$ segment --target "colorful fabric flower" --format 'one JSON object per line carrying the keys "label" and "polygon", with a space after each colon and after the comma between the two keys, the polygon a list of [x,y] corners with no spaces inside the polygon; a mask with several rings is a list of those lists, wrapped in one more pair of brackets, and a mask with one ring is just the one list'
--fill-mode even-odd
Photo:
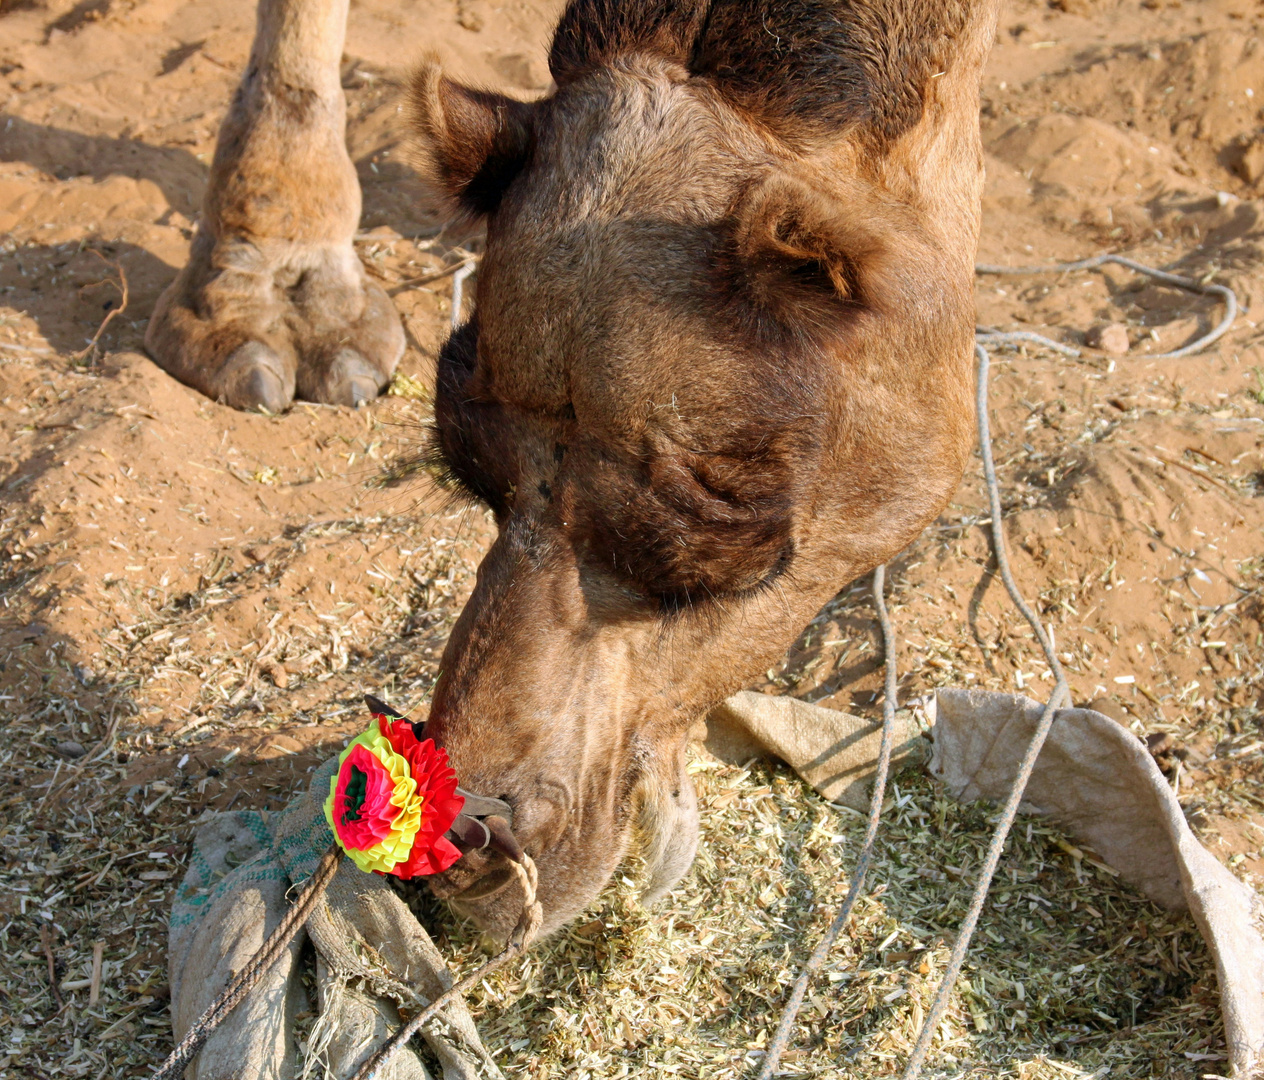
{"label": "colorful fabric flower", "polygon": [[430,739],[418,739],[418,726],[386,710],[378,711],[379,702],[372,701],[377,729],[370,729],[351,742],[340,757],[338,770],[330,781],[330,794],[324,806],[326,818],[340,845],[361,870],[388,873],[405,878],[442,872],[460,858],[461,852],[444,836],[465,803],[457,791],[457,776],[448,763],[447,753]]}

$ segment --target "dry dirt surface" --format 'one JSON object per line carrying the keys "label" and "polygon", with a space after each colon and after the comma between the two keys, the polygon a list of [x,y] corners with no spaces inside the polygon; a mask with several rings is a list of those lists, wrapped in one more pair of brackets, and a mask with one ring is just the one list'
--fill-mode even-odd
{"label": "dry dirt surface", "polygon": [[[390,394],[363,411],[301,405],[281,417],[237,414],[175,383],[142,355],[142,333],[158,294],[185,259],[218,123],[250,45],[254,10],[247,0],[0,0],[0,817],[0,1076],[143,1077],[170,1047],[164,948],[166,915],[195,822],[214,808],[277,807],[362,722],[362,691],[411,707],[425,705],[443,643],[493,529],[482,513],[450,505],[425,476],[401,466],[426,424],[435,351],[450,318],[451,270],[479,240],[442,229],[405,166],[397,81],[424,49],[439,48],[460,75],[529,96],[547,88],[544,46],[557,5],[545,0],[356,0],[342,70],[350,107],[348,140],[366,194],[359,253],[396,299],[410,344]],[[992,413],[1013,562],[1021,586],[1052,627],[1078,702],[1091,702],[1148,741],[1206,845],[1242,878],[1264,883],[1264,330],[1264,5],[1257,0],[1017,0],[1004,11],[982,98],[988,173],[981,260],[1015,266],[1113,251],[1235,289],[1244,309],[1233,331],[1205,355],[1152,360],[1215,324],[1217,304],[1119,271],[978,278],[980,324],[1039,331],[1076,345],[1095,324],[1126,327],[1127,354],[1012,352],[995,357]],[[697,758],[705,839],[695,870],[659,910],[636,907],[633,863],[575,927],[486,983],[472,1005],[511,1077],[743,1076],[758,1062],[797,964],[830,916],[859,843],[855,816],[823,802],[783,769],[733,768]],[[1213,972],[1191,921],[1148,905],[1043,822],[1020,823],[932,1060],[936,1075],[1032,1077],[1214,1077],[1226,1069]],[[898,779],[871,891],[810,999],[785,1075],[869,1077],[895,1073],[929,1000],[986,840],[989,811],[947,803],[922,776]],[[1052,677],[993,573],[977,466],[944,516],[891,567],[904,699],[961,684],[1047,695]],[[878,708],[881,652],[866,583],[845,587],[758,688],[871,714]],[[422,912],[459,965],[477,957],[477,935],[420,897]]]}

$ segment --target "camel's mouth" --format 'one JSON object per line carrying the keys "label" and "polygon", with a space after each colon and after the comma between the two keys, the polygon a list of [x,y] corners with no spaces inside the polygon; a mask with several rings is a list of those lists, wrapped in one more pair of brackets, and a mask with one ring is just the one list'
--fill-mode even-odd
{"label": "camel's mouth", "polygon": [[444,872],[427,878],[427,882],[434,895],[460,908],[463,915],[468,915],[481,923],[483,910],[490,903],[498,905],[505,902],[507,889],[516,878],[506,856],[488,849],[475,849],[468,852]]}
{"label": "camel's mouth", "polygon": [[501,865],[494,868],[451,897],[451,901],[458,905],[475,901],[485,900],[503,891],[514,879],[513,871],[506,865]]}
{"label": "camel's mouth", "polygon": [[463,918],[470,919],[482,930],[496,937],[504,938],[519,920],[523,899],[522,892],[512,868],[505,862],[500,862],[474,878],[465,887],[457,886],[455,891],[435,892],[447,899],[453,911]]}

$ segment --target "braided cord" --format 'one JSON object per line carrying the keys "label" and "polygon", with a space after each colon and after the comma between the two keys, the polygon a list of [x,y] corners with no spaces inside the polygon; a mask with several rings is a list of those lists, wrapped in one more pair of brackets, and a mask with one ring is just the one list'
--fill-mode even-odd
{"label": "braided cord", "polygon": [[393,1058],[427,1022],[448,1004],[473,988],[487,975],[524,952],[538,933],[542,920],[542,908],[537,898],[538,876],[534,861],[524,852],[521,862],[510,860],[509,864],[515,873],[523,890],[523,906],[519,920],[504,950],[451,987],[399,1029],[384,1046],[361,1065],[351,1080],[374,1080],[381,1075]]}
{"label": "braided cord", "polygon": [[193,1025],[150,1080],[178,1080],[213,1032],[248,994],[286,949],[301,930],[335,874],[343,851],[334,843],[323,855],[314,873],[303,885],[299,894],[278,925],[245,967],[231,981]]}

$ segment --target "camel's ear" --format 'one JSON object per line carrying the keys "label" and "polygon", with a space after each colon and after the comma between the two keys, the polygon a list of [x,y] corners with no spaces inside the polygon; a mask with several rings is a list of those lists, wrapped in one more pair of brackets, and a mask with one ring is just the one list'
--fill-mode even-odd
{"label": "camel's ear", "polygon": [[784,325],[809,333],[848,325],[838,319],[840,305],[854,312],[907,310],[926,301],[917,288],[919,269],[931,266],[942,258],[914,212],[863,179],[834,176],[828,189],[811,175],[776,170],[746,190],[734,209],[732,230],[733,276],[749,299]]}
{"label": "camel's ear", "polygon": [[470,89],[444,77],[436,60],[428,60],[412,75],[408,99],[413,128],[420,137],[419,167],[458,208],[472,215],[487,215],[496,209],[506,188],[525,165],[533,144],[532,105],[493,92]]}
{"label": "camel's ear", "polygon": [[881,261],[890,235],[883,210],[857,191],[861,204],[791,175],[779,172],[767,176],[745,193],[736,208],[733,240],[740,273],[750,284],[756,300],[777,307],[782,300],[801,303],[809,293],[819,298],[865,304],[868,271]]}

